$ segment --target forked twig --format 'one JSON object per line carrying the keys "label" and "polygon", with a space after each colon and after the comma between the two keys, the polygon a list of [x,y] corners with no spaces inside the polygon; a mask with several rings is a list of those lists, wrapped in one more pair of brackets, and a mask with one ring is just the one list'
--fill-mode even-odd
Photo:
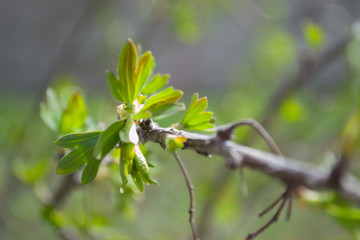
{"label": "forked twig", "polygon": [[[238,126],[248,125],[254,128],[257,132],[264,140],[272,151],[277,155],[282,156],[282,154],[279,148],[268,132],[256,120],[252,119],[244,119],[232,124],[221,127],[216,135],[224,139],[230,139],[233,132]],[[264,210],[258,215],[261,217],[263,216],[275,207],[281,202],[279,207],[275,214],[267,223],[254,233],[248,235],[247,240],[252,239],[259,234],[268,228],[272,223],[276,222],[283,209],[286,204],[288,204],[287,220],[289,220],[291,214],[292,202],[292,193],[293,189],[288,186],[284,192],[284,193],[273,202]]]}
{"label": "forked twig", "polygon": [[275,154],[283,156],[279,148],[268,132],[265,129],[262,125],[255,120],[251,118],[248,119],[244,119],[237,122],[220,127],[217,133],[219,137],[226,139],[230,139],[232,134],[237,127],[247,125],[252,127],[264,140],[269,147]]}
{"label": "forked twig", "polygon": [[183,163],[180,157],[176,151],[174,151],[174,155],[180,167],[185,179],[187,187],[188,188],[190,197],[189,220],[192,230],[193,239],[195,240],[199,240],[199,239],[196,232],[194,214],[195,216],[195,202],[194,189],[189,176]]}
{"label": "forked twig", "polygon": [[[308,54],[304,54],[299,63],[298,71],[286,78],[279,86],[265,108],[266,109],[263,113],[260,121],[262,126],[267,127],[271,123],[285,98],[310,81],[318,73],[328,66],[342,55],[346,47],[353,37],[352,35],[346,35],[346,36],[315,57]],[[212,217],[213,208],[216,204],[215,199],[209,198],[205,203],[204,209],[200,217],[199,232],[201,236],[206,232],[210,225],[209,221]],[[214,190],[215,193],[221,192],[227,183],[230,175],[227,171],[223,171],[213,182]],[[243,144],[247,143],[248,144],[253,141],[252,135],[248,135],[248,137],[244,140]],[[351,188],[347,189],[351,191]]]}
{"label": "forked twig", "polygon": [[[273,216],[268,222],[255,232],[248,235],[246,239],[244,240],[250,240],[254,238],[268,228],[269,226],[277,221],[283,209],[286,204],[291,202],[291,195],[292,189],[288,187],[285,192],[280,196],[282,197],[278,199],[272,204],[270,205],[273,207],[267,208],[265,212],[269,211],[271,209],[276,206],[276,205],[281,199],[281,203],[275,214]],[[275,205],[273,204],[276,203]]]}

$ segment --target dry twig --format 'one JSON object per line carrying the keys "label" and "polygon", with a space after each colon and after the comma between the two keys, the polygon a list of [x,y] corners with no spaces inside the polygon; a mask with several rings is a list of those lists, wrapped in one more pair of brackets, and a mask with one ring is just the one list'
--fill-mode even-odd
{"label": "dry twig", "polygon": [[191,180],[183,163],[180,157],[176,151],[175,150],[174,155],[180,167],[185,179],[189,192],[190,198],[189,217],[189,222],[191,226],[193,238],[194,240],[198,240],[199,239],[196,232],[195,221],[194,217],[195,215],[195,201],[194,190]]}

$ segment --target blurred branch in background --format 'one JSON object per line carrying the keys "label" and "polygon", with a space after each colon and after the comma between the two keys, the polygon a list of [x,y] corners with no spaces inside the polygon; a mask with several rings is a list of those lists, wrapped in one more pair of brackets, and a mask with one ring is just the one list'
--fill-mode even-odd
{"label": "blurred branch in background", "polygon": [[[6,158],[10,164],[19,153],[19,149],[26,134],[26,130],[31,119],[34,115],[33,113],[38,111],[39,104],[45,95],[45,91],[49,84],[55,71],[68,52],[69,50],[69,46],[78,32],[89,22],[89,18],[92,17],[94,9],[96,9],[98,5],[98,1],[90,0],[89,1],[85,1],[82,10],[68,28],[67,32],[63,37],[63,39],[57,47],[53,59],[50,60],[51,63],[47,69],[44,69],[40,82],[37,87],[38,91],[24,119],[20,129],[17,132],[13,142],[9,147],[9,154]],[[11,185],[7,185],[7,189],[2,190],[4,197],[1,198],[0,207],[0,212],[4,213],[3,207],[7,206],[6,202],[18,187],[15,186],[19,184],[17,179],[12,175],[9,176],[13,179],[10,179]],[[69,181],[73,177],[72,175],[65,178],[62,185],[67,185],[59,187],[59,193],[55,194],[54,199],[55,202],[61,202],[71,189]],[[58,234],[64,239],[74,239],[68,234],[59,229]],[[0,215],[0,229],[5,225],[4,221],[6,221],[1,213]],[[0,237],[2,231],[0,231]],[[61,196],[58,200],[57,198]]]}
{"label": "blurred branch in background", "polygon": [[[314,55],[308,51],[302,52],[298,65],[298,70],[292,75],[285,78],[283,82],[279,85],[269,103],[263,110],[264,114],[262,117],[261,124],[264,128],[268,128],[272,120],[277,113],[283,101],[289,96],[311,80],[315,74],[321,71],[334,61],[343,55],[349,42],[353,39],[353,35],[347,35],[342,39],[330,46],[317,56]],[[203,237],[206,235],[211,226],[213,210],[216,205],[216,198],[208,198],[205,203],[200,214],[199,229],[199,235]],[[223,168],[218,174],[212,185],[213,189],[212,191],[216,194],[220,194],[228,183],[230,176],[228,169]],[[242,144],[246,145],[251,144],[255,135],[249,134]]]}

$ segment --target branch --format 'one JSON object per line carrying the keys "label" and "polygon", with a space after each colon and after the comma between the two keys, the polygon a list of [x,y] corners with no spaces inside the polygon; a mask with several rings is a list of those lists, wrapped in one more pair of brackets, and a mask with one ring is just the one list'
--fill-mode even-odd
{"label": "branch", "polygon": [[[296,187],[303,186],[315,190],[323,190],[325,189],[337,191],[342,197],[360,204],[360,181],[350,174],[345,172],[341,175],[333,175],[334,169],[327,170],[323,168],[301,161],[287,158],[238,144],[230,140],[220,138],[217,134],[211,135],[199,134],[182,131],[172,128],[163,128],[158,126],[150,120],[145,120],[140,125],[138,132],[140,138],[143,143],[150,141],[158,143],[165,149],[165,140],[168,135],[181,136],[188,138],[184,144],[184,149],[191,149],[199,153],[211,155],[214,154],[224,157],[231,166],[240,165],[262,172],[273,178],[280,180],[288,186]],[[339,179],[332,179],[336,176]]]}
{"label": "branch", "polygon": [[192,230],[193,238],[194,240],[198,240],[199,239],[196,232],[195,221],[194,217],[195,211],[195,202],[194,189],[189,176],[185,167],[180,157],[176,151],[175,150],[174,155],[180,167],[185,179],[189,193],[190,197],[189,220]]}
{"label": "branch", "polygon": [[[349,42],[353,39],[353,35],[349,34],[337,42],[330,46],[317,56],[312,55],[308,52],[303,53],[298,65],[298,70],[291,75],[285,78],[275,91],[264,110],[261,122],[261,126],[265,128],[271,123],[273,119],[285,98],[307,83],[319,72],[325,68],[341,56],[346,48]],[[206,232],[209,227],[209,222],[211,218],[212,210],[215,204],[215,199],[209,198],[206,202],[200,217],[199,234],[202,235]],[[230,175],[228,173],[227,169],[223,168],[216,179],[214,181],[213,186],[214,192],[219,193],[224,187],[228,181]],[[253,135],[251,134],[245,139],[244,144],[250,144],[253,139]]]}
{"label": "branch", "polygon": [[263,121],[261,121],[261,125],[265,127],[269,124],[275,114],[276,114],[284,99],[290,95],[300,87],[308,82],[312,79],[314,75],[324,69],[343,54],[349,42],[353,39],[353,35],[349,34],[344,37],[337,42],[330,46],[324,51],[317,56],[314,55],[306,51],[303,53],[299,61],[299,66],[297,71],[292,75],[286,78],[278,87],[265,109],[266,109],[264,116],[265,116]]}

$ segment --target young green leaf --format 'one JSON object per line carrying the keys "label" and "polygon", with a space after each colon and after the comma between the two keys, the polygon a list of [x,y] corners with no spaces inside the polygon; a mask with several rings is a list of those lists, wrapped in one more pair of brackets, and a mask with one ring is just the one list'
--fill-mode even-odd
{"label": "young green leaf", "polygon": [[137,135],[136,129],[136,125],[133,119],[129,117],[129,118],[126,119],[124,127],[120,130],[119,135],[121,141],[126,143],[130,143],[137,144],[139,140],[138,133]]}
{"label": "young green leaf", "polygon": [[183,92],[179,90],[174,90],[173,87],[168,87],[162,91],[148,98],[143,107],[141,110],[142,111],[149,110],[151,111],[162,105],[171,104],[176,102],[183,94]]}
{"label": "young green leaf", "polygon": [[192,98],[190,107],[187,110],[184,117],[180,123],[180,125],[184,128],[195,130],[199,130],[199,131],[213,128],[214,126],[212,124],[213,118],[212,120],[213,113],[205,110],[208,104],[207,98],[205,97],[198,99],[198,95],[199,94],[195,93]]}
{"label": "young green leaf", "polygon": [[62,134],[70,133],[82,129],[85,123],[85,119],[87,115],[87,110],[84,98],[82,96],[79,92],[75,92],[71,97],[68,102],[67,107],[63,112],[60,124],[60,129]]}
{"label": "young green leaf", "polygon": [[116,144],[120,142],[120,138],[119,133],[121,129],[125,126],[125,120],[121,119],[111,124],[107,129],[102,132],[95,146],[94,153],[95,158],[97,159],[101,159],[105,157],[116,145]]}
{"label": "young green leaf", "polygon": [[118,74],[119,82],[118,86],[122,91],[124,99],[126,103],[132,103],[135,99],[136,98],[135,93],[135,72],[137,61],[137,54],[135,45],[130,38],[125,45],[120,55],[118,69]]}
{"label": "young green leaf", "polygon": [[139,60],[135,74],[135,78],[136,82],[135,85],[136,89],[135,94],[135,98],[138,96],[142,89],[146,81],[149,77],[155,65],[154,59],[151,53],[151,52],[148,51],[141,56]]}
{"label": "young green leaf", "polygon": [[106,80],[110,91],[113,97],[117,100],[121,102],[126,102],[125,94],[127,94],[128,93],[124,93],[123,88],[119,87],[119,84],[114,73],[108,70],[106,72]]}
{"label": "young green leaf", "polygon": [[196,93],[194,93],[191,99],[190,105],[193,105],[194,104],[197,99],[198,101],[199,95],[196,91]]}
{"label": "young green leaf", "polygon": [[124,103],[132,103],[136,100],[142,89],[145,83],[150,76],[155,65],[154,59],[152,55],[149,51],[141,55],[138,62],[136,48],[134,44],[130,38],[125,45],[120,55],[118,67],[118,78],[112,73],[108,71],[106,75],[110,91],[114,98]]}
{"label": "young green leaf", "polygon": [[87,164],[82,173],[81,182],[84,186],[85,185],[93,181],[95,178],[97,174],[101,161],[99,161],[93,157],[92,152],[88,153],[92,156],[88,156],[88,160]]}
{"label": "young green leaf", "polygon": [[69,174],[74,172],[84,165],[89,159],[91,153],[92,155],[92,152],[93,148],[84,149],[83,147],[77,147],[64,156],[60,161],[57,166],[56,170],[57,174],[64,175]]}
{"label": "young green leaf", "polygon": [[167,83],[170,76],[169,74],[165,74],[163,75],[159,74],[155,74],[148,82],[146,82],[144,87],[141,92],[142,94],[146,95],[150,95],[162,89]]}
{"label": "young green leaf", "polygon": [[147,119],[152,117],[152,113],[149,111],[142,111],[144,112],[140,112],[134,115],[134,117],[133,117],[135,121],[138,120],[143,119]]}
{"label": "young green leaf", "polygon": [[86,148],[93,146],[97,140],[102,131],[92,131],[90,132],[77,133],[67,134],[62,136],[55,141],[55,144],[61,147],[66,148],[72,148],[78,146],[82,146]]}
{"label": "young green leaf", "polygon": [[152,116],[153,120],[158,120],[166,118],[170,116],[172,116],[177,113],[185,110],[186,109],[185,104],[181,103],[177,103],[173,104],[168,104],[160,106],[156,108],[152,109]]}
{"label": "young green leaf", "polygon": [[131,174],[134,182],[138,188],[141,192],[144,192],[144,187],[143,182],[141,176],[139,172],[136,168],[134,168]]}
{"label": "young green leaf", "polygon": [[134,163],[136,168],[139,172],[141,177],[145,183],[150,184],[150,183],[153,184],[159,185],[157,181],[150,178],[149,168],[146,160],[145,157],[141,151],[139,145],[135,145],[135,150]]}
{"label": "young green leaf", "polygon": [[124,188],[128,181],[127,178],[128,174],[131,174],[132,172],[133,164],[133,160],[135,153],[135,145],[131,143],[128,143],[122,142],[121,147],[120,157],[119,162],[119,166],[120,174],[122,181],[122,186],[120,190],[123,191]]}
{"label": "young green leaf", "polygon": [[165,142],[167,150],[168,149],[172,151],[175,151],[177,149],[182,149],[184,146],[184,142],[187,140],[186,137],[180,136],[167,136]]}
{"label": "young green leaf", "polygon": [[40,105],[40,115],[43,121],[53,130],[59,133],[59,129],[62,112],[61,108],[60,103],[54,91],[50,88],[46,90],[46,103],[42,102]]}
{"label": "young green leaf", "polygon": [[[54,143],[58,145],[65,148],[74,148],[61,159],[57,166],[57,174],[69,174],[77,170],[85,164],[90,164],[87,171],[93,171],[94,161],[100,162],[93,157],[93,150],[95,145],[98,138],[102,131],[94,131],[92,132],[80,133],[68,134],[61,137]],[[87,181],[91,178],[87,177]]]}
{"label": "young green leaf", "polygon": [[324,44],[325,40],[325,35],[323,30],[320,26],[315,23],[310,21],[306,21],[303,27],[303,32],[306,43],[311,47],[316,49],[317,48],[321,47]]}

